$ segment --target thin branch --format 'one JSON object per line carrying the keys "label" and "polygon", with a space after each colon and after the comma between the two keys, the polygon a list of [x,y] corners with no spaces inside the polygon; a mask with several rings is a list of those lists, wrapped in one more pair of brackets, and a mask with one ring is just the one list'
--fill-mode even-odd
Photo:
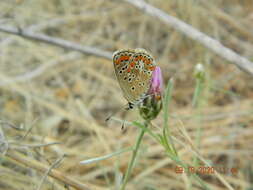
{"label": "thin branch", "polygon": [[51,171],[53,169],[57,167],[58,167],[58,166],[65,156],[64,154],[63,156],[62,156],[55,161],[48,169],[45,174],[42,178],[40,183],[37,189],[38,190],[40,190],[44,182]]}
{"label": "thin branch", "polygon": [[199,2],[202,3],[206,9],[208,9],[210,13],[214,15],[218,20],[226,23],[227,24],[246,38],[249,39],[253,39],[253,33],[249,30],[235,18],[231,16],[223,10],[215,6],[213,2],[212,1],[208,1],[202,0]]}
{"label": "thin branch", "polygon": [[28,30],[17,29],[12,27],[6,26],[0,26],[0,31],[11,34],[17,35],[31,40],[35,40],[53,45],[61,47],[66,49],[70,49],[76,51],[78,51],[85,54],[93,55],[104,58],[109,59],[113,58],[112,57],[112,53],[107,51],[101,50],[97,48],[88,46],[84,46],[77,43],[72,42],[58,38],[54,37],[52,37],[42,34],[38,34]]}
{"label": "thin branch", "polygon": [[[27,31],[34,32],[38,32],[44,29],[51,27],[55,28],[60,26],[61,25],[65,24],[70,21],[79,19],[78,18],[78,17],[89,16],[98,16],[96,11],[89,11],[85,10],[84,12],[79,15],[67,15],[63,17],[55,18],[48,20],[43,21],[39,23],[34,24],[27,27],[26,28],[25,30]],[[14,38],[9,37],[4,39],[0,42],[0,46],[10,45],[10,43],[14,42]],[[108,10],[101,10],[100,14],[101,13]],[[0,25],[4,24],[2,23],[4,22],[0,22]],[[6,18],[5,20],[7,20]]]}
{"label": "thin branch", "polygon": [[[44,173],[48,171],[48,166],[44,165],[44,164],[37,161],[29,158],[25,156],[22,154],[15,152],[12,150],[11,150],[6,153],[6,156],[30,168],[32,168]],[[62,173],[55,169],[51,169],[48,175],[74,188],[74,189],[81,190],[89,190],[92,188],[90,188],[86,185],[75,180]],[[95,187],[92,189],[101,189]]]}
{"label": "thin branch", "polygon": [[9,122],[4,121],[0,120],[0,125],[4,127],[9,127],[16,130],[21,130],[19,131],[23,130],[23,127],[18,127],[15,125]]}
{"label": "thin branch", "polygon": [[[38,32],[40,30],[45,29],[43,28],[54,26],[54,27],[60,25],[60,24],[64,24],[64,20],[61,18],[54,18],[56,19],[52,19],[49,21],[38,23],[27,27],[26,30],[26,31],[35,32],[35,31]],[[15,41],[14,38],[10,37],[3,39],[0,43],[0,47],[9,45]],[[0,23],[1,26],[3,24],[1,23]]]}
{"label": "thin branch", "polygon": [[41,144],[22,144],[19,142],[20,143],[16,142],[13,142],[9,144],[18,144],[18,147],[33,148],[40,148],[54,145],[63,144],[60,142],[53,142]]}
{"label": "thin branch", "polygon": [[232,50],[224,46],[218,41],[214,39],[194,28],[188,24],[185,23],[179,19],[175,17],[171,16],[159,9],[150,5],[142,0],[123,0],[144,11],[146,13],[151,15],[152,16],[156,17],[167,24],[168,25],[178,31],[190,38],[200,43],[218,55],[230,62],[236,65],[237,67],[253,76],[253,62],[250,61],[244,57],[238,54]]}
{"label": "thin branch", "polygon": [[31,125],[27,131],[26,132],[21,139],[22,140],[26,138],[31,131],[32,131],[33,127],[35,127],[35,123],[38,121],[38,117],[37,119],[33,120]]}

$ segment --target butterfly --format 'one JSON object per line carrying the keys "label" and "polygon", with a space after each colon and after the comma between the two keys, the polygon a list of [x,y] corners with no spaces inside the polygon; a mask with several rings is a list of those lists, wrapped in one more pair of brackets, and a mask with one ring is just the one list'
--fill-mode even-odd
{"label": "butterfly", "polygon": [[156,64],[153,57],[149,54],[146,50],[138,48],[139,49],[132,49],[120,50],[116,51],[113,55],[113,61],[115,73],[121,89],[125,98],[128,102],[128,109],[132,109],[136,105],[137,105],[144,100],[149,89],[153,71],[155,70]]}

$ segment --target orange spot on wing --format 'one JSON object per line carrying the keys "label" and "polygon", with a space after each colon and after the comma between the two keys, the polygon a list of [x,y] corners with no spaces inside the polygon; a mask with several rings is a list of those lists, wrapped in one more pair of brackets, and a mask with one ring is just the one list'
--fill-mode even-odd
{"label": "orange spot on wing", "polygon": [[153,66],[149,67],[150,70],[153,71],[155,70],[155,66]]}
{"label": "orange spot on wing", "polygon": [[151,63],[147,58],[145,61],[146,64],[151,64]]}
{"label": "orange spot on wing", "polygon": [[125,60],[129,60],[130,56],[122,56],[115,62],[116,64],[116,65],[121,63],[122,60],[127,61]]}
{"label": "orange spot on wing", "polygon": [[134,67],[135,65],[135,63],[133,61],[131,64],[130,62],[130,67]]}
{"label": "orange spot on wing", "polygon": [[127,70],[128,73],[131,72],[131,68],[129,67]]}

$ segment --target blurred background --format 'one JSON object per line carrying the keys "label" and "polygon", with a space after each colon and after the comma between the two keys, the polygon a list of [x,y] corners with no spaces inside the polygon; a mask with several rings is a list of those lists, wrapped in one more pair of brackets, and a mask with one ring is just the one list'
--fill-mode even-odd
{"label": "blurred background", "polygon": [[[188,38],[169,26],[125,1],[105,0],[0,0],[0,26],[8,26],[73,42],[81,45],[93,47],[95,51],[106,51],[106,57],[82,53],[40,42],[26,39],[17,35],[12,35],[0,32],[0,141],[0,189],[6,190],[35,189],[79,189],[58,177],[46,177],[49,172],[39,169],[39,164],[48,168],[52,166],[63,175],[86,185],[91,189],[117,189],[118,178],[125,172],[131,155],[129,152],[95,163],[80,165],[79,161],[105,155],[133,145],[139,130],[136,126],[126,125],[125,130],[121,130],[122,123],[116,120],[141,121],[138,110],[119,111],[109,123],[104,120],[112,113],[123,108],[127,102],[123,97],[114,73],[113,63],[110,57],[115,50],[126,48],[144,48],[153,55],[157,63],[161,67],[165,85],[173,77],[174,87],[169,108],[169,126],[173,136],[183,141],[186,146],[175,144],[180,157],[186,163],[192,165],[194,157],[181,130],[185,129],[192,142],[199,140],[196,145],[200,154],[211,165],[229,169],[236,168],[237,172],[220,172],[223,180],[232,187],[227,188],[215,174],[200,174],[201,179],[210,189],[221,190],[226,189],[253,190],[253,77],[240,70],[236,66],[217,56],[199,43]],[[147,2],[169,14],[180,19],[219,41],[239,54],[253,61],[253,0],[215,0],[211,1],[197,0],[148,0]],[[185,173],[181,174],[174,172],[177,165],[166,156],[162,146],[149,136],[145,134],[136,164],[127,189],[146,190],[173,190],[204,189],[197,181]],[[193,105],[193,99],[197,84],[194,70],[197,63],[203,64],[205,75],[201,92],[197,98],[198,103]],[[151,130],[157,133],[161,132],[163,119],[161,113],[153,122]],[[52,164],[66,155],[57,166]]]}

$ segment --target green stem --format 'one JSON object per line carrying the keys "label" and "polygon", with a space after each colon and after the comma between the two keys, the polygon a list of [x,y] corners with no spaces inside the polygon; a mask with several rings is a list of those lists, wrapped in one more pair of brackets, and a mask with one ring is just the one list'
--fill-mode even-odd
{"label": "green stem", "polygon": [[197,78],[196,81],[196,87],[194,92],[193,99],[192,103],[193,107],[197,107],[200,102],[198,99],[199,97],[200,99],[200,94],[202,90],[203,81],[201,81],[201,80]]}
{"label": "green stem", "polygon": [[142,129],[141,130],[141,131],[137,139],[133,152],[130,163],[129,163],[124,179],[121,187],[120,190],[125,190],[125,188],[129,179],[130,175],[134,165],[134,161],[135,162],[138,151],[143,137],[145,132],[145,130],[148,126],[149,125],[149,121],[145,121],[144,126],[146,127]]}

